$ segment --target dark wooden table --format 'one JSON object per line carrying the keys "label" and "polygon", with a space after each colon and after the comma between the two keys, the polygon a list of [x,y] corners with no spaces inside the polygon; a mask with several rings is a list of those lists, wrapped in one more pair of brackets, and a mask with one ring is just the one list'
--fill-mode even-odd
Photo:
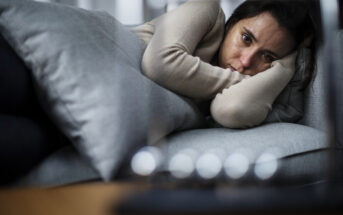
{"label": "dark wooden table", "polygon": [[334,195],[328,194],[321,188],[317,189],[308,188],[301,190],[295,190],[286,188],[260,187],[227,187],[223,186],[208,188],[191,188],[189,187],[177,188],[170,186],[154,186],[143,183],[115,182],[117,183],[89,183],[64,186],[53,188],[32,188],[10,189],[0,189],[0,215],[37,215],[41,214],[48,215],[85,215],[89,214],[93,215],[137,214],[256,214],[343,214],[343,188],[333,190]]}
{"label": "dark wooden table", "polygon": [[48,215],[84,215],[91,214],[97,215],[108,214],[110,207],[115,207],[116,203],[127,195],[135,191],[143,189],[143,185],[124,183],[89,183],[85,184],[65,186],[53,188],[35,188],[13,189],[0,189],[0,215],[37,215],[41,214]]}

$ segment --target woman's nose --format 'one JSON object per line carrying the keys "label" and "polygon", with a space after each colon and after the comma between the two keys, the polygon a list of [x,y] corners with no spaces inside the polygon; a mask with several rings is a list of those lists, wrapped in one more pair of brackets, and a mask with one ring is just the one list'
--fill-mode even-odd
{"label": "woman's nose", "polygon": [[252,49],[249,49],[242,51],[240,58],[241,63],[244,68],[249,68],[251,65],[253,61],[253,59],[255,55],[256,51]]}

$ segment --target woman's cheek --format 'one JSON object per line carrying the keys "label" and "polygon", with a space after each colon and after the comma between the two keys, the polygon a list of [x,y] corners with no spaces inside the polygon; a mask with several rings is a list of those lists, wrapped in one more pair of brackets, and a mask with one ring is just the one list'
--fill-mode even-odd
{"label": "woman's cheek", "polygon": [[240,38],[235,37],[235,38],[232,43],[231,48],[232,57],[236,58],[234,59],[239,59],[242,52],[244,48],[244,46],[241,41]]}
{"label": "woman's cheek", "polygon": [[230,59],[233,57],[231,56],[233,52],[232,53],[232,48],[227,47],[229,46],[224,46],[223,49],[220,54],[219,66],[226,69],[230,63]]}
{"label": "woman's cheek", "polygon": [[270,68],[271,66],[271,64],[267,63],[263,63],[259,66],[258,71],[258,72],[262,72]]}
{"label": "woman's cheek", "polygon": [[243,48],[238,36],[237,35],[233,37],[230,35],[232,37],[227,37],[225,42],[224,43],[223,49],[221,53],[220,60],[221,67],[227,68],[229,64],[230,65],[236,65],[237,63],[236,61],[239,59],[240,53],[242,49]]}

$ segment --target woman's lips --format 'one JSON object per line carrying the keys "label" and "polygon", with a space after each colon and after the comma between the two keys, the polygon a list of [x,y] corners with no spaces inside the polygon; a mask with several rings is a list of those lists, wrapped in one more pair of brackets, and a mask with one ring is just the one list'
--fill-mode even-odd
{"label": "woman's lips", "polygon": [[237,71],[237,69],[230,65],[229,64],[229,68],[234,71]]}

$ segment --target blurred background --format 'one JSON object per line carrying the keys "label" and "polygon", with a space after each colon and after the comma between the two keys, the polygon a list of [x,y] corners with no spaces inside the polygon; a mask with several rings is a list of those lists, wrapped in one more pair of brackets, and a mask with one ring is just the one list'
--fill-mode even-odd
{"label": "blurred background", "polygon": [[[50,2],[66,4],[75,6],[89,10],[101,10],[107,12],[116,18],[125,25],[132,26],[141,24],[152,19],[153,18],[158,16],[165,12],[173,9],[187,0],[96,0],[98,1],[90,0],[36,0],[43,2]],[[243,0],[219,0],[227,19],[232,12]]]}

